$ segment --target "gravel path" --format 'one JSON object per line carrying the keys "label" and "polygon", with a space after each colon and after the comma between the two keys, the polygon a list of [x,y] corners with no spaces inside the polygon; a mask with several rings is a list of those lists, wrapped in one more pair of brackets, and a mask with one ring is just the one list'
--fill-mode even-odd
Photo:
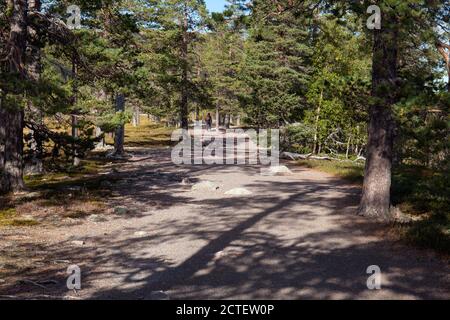
{"label": "gravel path", "polygon": [[[289,166],[295,173],[287,176],[261,176],[259,166],[174,166],[170,161],[168,150],[135,149],[133,161],[118,167],[123,180],[111,186],[114,195],[107,201],[117,214],[105,214],[104,221],[95,222],[87,220],[80,224],[57,228],[53,227],[32,228],[22,235],[13,230],[1,231],[2,238],[11,243],[20,238],[18,250],[34,250],[36,265],[0,282],[0,295],[14,297],[80,298],[87,299],[160,299],[168,296],[172,299],[441,299],[450,299],[449,267],[446,261],[431,254],[406,247],[389,239],[384,228],[354,215],[360,190],[326,174],[302,168]],[[69,264],[79,264],[82,274],[82,290],[75,294],[65,289],[66,269]],[[382,290],[368,290],[366,269],[371,265],[378,265],[382,272]],[[179,182],[188,177],[191,183],[209,181],[218,186],[219,190],[191,190],[191,186]],[[253,194],[242,196],[224,195],[233,188],[245,188]],[[35,284],[25,283],[19,284],[20,277],[34,280]],[[84,241],[84,245],[76,244],[75,240]],[[36,285],[38,280],[45,288]]]}

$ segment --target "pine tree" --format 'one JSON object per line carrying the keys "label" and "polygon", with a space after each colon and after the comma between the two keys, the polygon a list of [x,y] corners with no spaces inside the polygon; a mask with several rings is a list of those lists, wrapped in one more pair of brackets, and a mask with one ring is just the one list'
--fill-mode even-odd
{"label": "pine tree", "polygon": [[193,92],[193,87],[192,79],[194,70],[191,56],[194,43],[198,41],[200,37],[198,31],[205,27],[205,22],[207,15],[205,4],[203,0],[169,0],[158,2],[158,24],[165,33],[170,44],[166,52],[167,59],[172,61],[172,66],[177,66],[172,72],[171,79],[168,79],[179,92],[179,110],[180,124],[182,128],[188,129],[189,99]]}
{"label": "pine tree", "polygon": [[[393,117],[393,107],[399,100],[401,96],[400,88],[402,81],[398,74],[399,69],[398,62],[400,57],[406,53],[402,50],[402,44],[416,36],[420,43],[426,43],[433,31],[441,10],[446,4],[438,2],[423,3],[422,1],[405,1],[385,0],[377,3],[381,10],[381,29],[373,29],[372,76],[372,97],[369,110],[370,119],[368,128],[369,138],[367,149],[367,157],[362,199],[360,205],[359,214],[382,219],[390,219],[390,199],[393,153],[396,124]],[[339,3],[337,8],[343,10],[348,9],[363,15],[372,3],[368,0],[362,3]],[[419,24],[423,28],[416,28]]]}
{"label": "pine tree", "polygon": [[312,52],[308,42],[309,34],[304,17],[295,15],[290,11],[285,11],[274,14],[272,1],[253,1],[252,12],[249,33],[250,37],[246,44],[245,51],[245,58],[242,69],[242,79],[248,89],[245,95],[241,97],[243,106],[248,116],[247,122],[258,127],[274,127],[294,121],[300,118],[305,108],[305,96],[310,70],[308,66]]}
{"label": "pine tree", "polygon": [[236,29],[234,12],[229,9],[224,13],[213,13],[210,25],[211,32],[206,35],[204,41],[199,47],[197,51],[200,57],[199,72],[204,73],[210,86],[210,95],[212,102],[216,109],[216,128],[220,125],[219,113],[223,112],[227,120],[225,125],[230,125],[230,118],[232,115],[239,116],[240,112],[238,99],[242,85],[239,78],[240,70],[243,58],[244,39],[240,29]]}

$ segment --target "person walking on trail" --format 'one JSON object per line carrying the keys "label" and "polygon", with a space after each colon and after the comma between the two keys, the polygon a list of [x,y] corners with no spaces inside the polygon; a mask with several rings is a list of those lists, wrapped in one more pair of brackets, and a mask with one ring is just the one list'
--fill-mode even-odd
{"label": "person walking on trail", "polygon": [[212,118],[210,113],[208,113],[206,117],[206,125],[207,131],[211,131],[212,125]]}

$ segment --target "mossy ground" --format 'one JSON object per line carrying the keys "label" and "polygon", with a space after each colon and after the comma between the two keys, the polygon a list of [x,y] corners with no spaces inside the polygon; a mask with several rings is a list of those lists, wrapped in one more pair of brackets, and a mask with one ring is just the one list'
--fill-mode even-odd
{"label": "mossy ground", "polygon": [[26,218],[21,218],[20,216],[17,212],[15,208],[8,208],[10,209],[6,209],[0,210],[0,227],[4,226],[15,227],[34,226],[39,224],[40,223],[32,219]]}

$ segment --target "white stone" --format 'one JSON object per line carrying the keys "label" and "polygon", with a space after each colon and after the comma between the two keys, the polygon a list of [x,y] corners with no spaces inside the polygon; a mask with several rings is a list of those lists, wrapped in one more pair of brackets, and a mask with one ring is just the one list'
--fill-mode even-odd
{"label": "white stone", "polygon": [[245,188],[235,188],[230,190],[225,193],[227,195],[239,196],[243,196],[252,195],[253,193],[249,190]]}
{"label": "white stone", "polygon": [[193,185],[192,187],[192,191],[208,191],[212,192],[216,191],[220,189],[220,186],[210,181],[205,181]]}
{"label": "white stone", "polygon": [[139,237],[144,237],[148,235],[148,233],[144,231],[137,231],[139,232],[135,232],[134,235],[134,236]]}
{"label": "white stone", "polygon": [[75,240],[77,241],[72,241],[71,244],[77,246],[84,246],[85,244],[85,242],[80,240]]}
{"label": "white stone", "polygon": [[288,167],[284,166],[273,166],[269,168],[268,173],[272,175],[290,175],[294,174],[292,172]]}

